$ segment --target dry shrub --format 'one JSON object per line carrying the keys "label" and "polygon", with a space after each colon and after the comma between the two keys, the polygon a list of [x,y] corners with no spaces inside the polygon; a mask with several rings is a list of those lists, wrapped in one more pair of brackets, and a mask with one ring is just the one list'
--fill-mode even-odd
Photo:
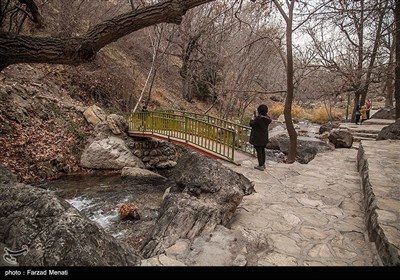
{"label": "dry shrub", "polygon": [[[322,106],[312,109],[305,109],[300,106],[296,104],[292,104],[292,118],[295,123],[302,120],[308,120],[315,123],[321,124],[326,123],[330,121],[334,121],[341,120],[345,114],[345,109],[333,108],[333,107],[327,110],[326,106]],[[281,115],[283,114],[284,108],[283,104],[278,103],[273,105],[269,109],[269,114],[273,119],[277,119]]]}
{"label": "dry shrub", "polygon": [[329,116],[327,111],[325,107],[319,107],[312,109],[312,110],[310,114],[311,116],[311,121],[317,123],[321,124],[325,123],[329,121]]}
{"label": "dry shrub", "polygon": [[334,108],[330,108],[330,113],[329,111],[329,107],[328,110],[325,106],[322,106],[315,108],[310,111],[310,116],[309,121],[321,124],[326,123],[330,121],[340,120],[344,114],[344,110],[342,109]]}
{"label": "dry shrub", "polygon": [[284,108],[283,104],[279,103],[273,105],[269,108],[268,113],[273,119],[277,119],[279,116],[283,114]]}
{"label": "dry shrub", "polygon": [[[292,118],[294,122],[297,122],[303,119],[307,119],[308,117],[308,113],[300,106],[296,104],[293,104],[292,107]],[[276,119],[281,115],[283,114],[284,109],[284,105],[282,104],[275,104],[269,108],[268,114],[274,119]]]}
{"label": "dry shrub", "polygon": [[293,104],[292,107],[292,118],[294,122],[298,122],[305,119],[308,119],[309,117],[308,113],[300,106],[296,104]]}

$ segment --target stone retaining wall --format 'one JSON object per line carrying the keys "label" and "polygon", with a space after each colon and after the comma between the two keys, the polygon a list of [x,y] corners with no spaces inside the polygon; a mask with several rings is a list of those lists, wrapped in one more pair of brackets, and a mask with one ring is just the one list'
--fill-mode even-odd
{"label": "stone retaining wall", "polygon": [[146,168],[153,168],[162,169],[167,168],[174,167],[178,158],[176,147],[171,143],[164,141],[149,139],[145,139],[128,143],[128,147],[132,150],[134,155],[141,159],[144,164]]}
{"label": "stone retaining wall", "polygon": [[[379,176],[372,172],[369,161],[369,155],[367,155],[366,147],[367,143],[363,147],[363,142],[361,142],[359,148],[357,158],[357,168],[360,174],[362,183],[362,189],[364,197],[363,201],[365,213],[365,221],[370,240],[375,243],[379,255],[383,264],[387,266],[396,266],[400,265],[399,249],[394,244],[399,241],[397,237],[393,235],[392,225],[393,219],[388,219],[388,216],[391,212],[384,207],[385,203],[389,199],[385,197],[381,197],[381,189],[389,187],[385,182],[382,182],[382,186],[378,185],[376,180],[372,180],[370,176]],[[383,170],[377,170],[381,173],[384,173]],[[378,153],[380,151],[374,151]]]}

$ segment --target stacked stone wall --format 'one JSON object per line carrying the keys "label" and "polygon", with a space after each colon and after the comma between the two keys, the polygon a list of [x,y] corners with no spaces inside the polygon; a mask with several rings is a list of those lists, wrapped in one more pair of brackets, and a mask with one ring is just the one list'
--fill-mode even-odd
{"label": "stacked stone wall", "polygon": [[174,167],[178,158],[177,150],[174,144],[164,141],[151,139],[147,140],[144,140],[132,142],[127,145],[132,151],[134,155],[141,159],[144,164],[146,168],[151,168],[162,169],[167,168]]}

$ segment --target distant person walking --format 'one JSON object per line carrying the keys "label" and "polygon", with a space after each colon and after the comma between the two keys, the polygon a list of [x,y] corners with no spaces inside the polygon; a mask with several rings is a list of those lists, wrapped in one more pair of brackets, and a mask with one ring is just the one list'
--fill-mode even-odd
{"label": "distant person walking", "polygon": [[362,125],[363,121],[367,120],[367,109],[365,105],[363,105],[360,110],[361,114],[361,123]]}
{"label": "distant person walking", "polygon": [[370,112],[372,108],[372,103],[371,99],[368,99],[366,103],[366,107],[367,111],[366,110],[367,115],[367,119],[370,119]]}
{"label": "distant person walking", "polygon": [[361,110],[360,105],[359,103],[356,107],[355,114],[355,124],[358,125],[360,121],[361,113],[360,108]]}
{"label": "distant person walking", "polygon": [[265,164],[266,158],[265,149],[268,142],[268,127],[272,120],[267,114],[268,113],[268,109],[267,105],[261,104],[257,109],[258,115],[254,111],[254,117],[250,122],[251,130],[249,142],[253,145],[255,150],[256,150],[258,162],[258,165],[253,168],[263,171],[265,170]]}

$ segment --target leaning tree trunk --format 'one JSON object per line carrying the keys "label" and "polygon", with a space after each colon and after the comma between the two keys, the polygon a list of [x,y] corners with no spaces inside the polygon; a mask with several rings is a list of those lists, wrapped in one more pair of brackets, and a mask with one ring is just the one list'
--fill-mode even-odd
{"label": "leaning tree trunk", "polygon": [[182,20],[182,16],[189,10],[195,7],[215,0],[169,0],[120,15],[96,25],[81,37],[65,38],[41,37],[37,37],[7,33],[0,33],[0,71],[9,65],[19,63],[42,63],[65,64],[77,64],[93,60],[97,52],[106,45],[117,40],[122,37],[140,29],[160,23],[173,23],[180,24]]}
{"label": "leaning tree trunk", "polygon": [[395,108],[396,114],[396,119],[400,117],[400,0],[396,0],[395,9],[395,23],[396,27],[395,36],[395,43],[396,45],[395,50],[396,58],[395,77],[395,96],[396,110]]}
{"label": "leaning tree trunk", "polygon": [[289,143],[287,163],[291,163],[295,162],[297,151],[297,133],[294,127],[292,117],[292,106],[294,95],[294,76],[293,53],[292,39],[293,29],[293,13],[294,9],[295,1],[290,2],[286,2],[288,6],[288,14],[286,14],[281,5],[277,0],[273,0],[275,5],[285,20],[286,24],[286,41],[287,52],[286,56],[287,66],[287,93],[285,103],[284,112],[284,116],[287,129],[289,136]]}
{"label": "leaning tree trunk", "polygon": [[[151,66],[144,85],[141,92],[140,96],[133,110],[132,109],[132,113],[134,113],[136,112],[139,105],[142,101],[144,94],[148,84],[151,77],[153,77],[153,79],[151,82],[151,88],[154,81],[154,78],[153,73],[155,73],[154,67],[155,69],[155,63],[157,58],[157,54],[159,49],[160,44],[153,44],[153,52]],[[149,102],[145,102],[145,106],[149,105],[147,103]]]}
{"label": "leaning tree trunk", "polygon": [[393,106],[393,96],[394,88],[393,79],[394,81],[393,72],[394,72],[393,69],[392,62],[390,62],[387,72],[385,84],[385,93],[384,91],[385,99],[385,105],[386,107],[391,106]]}
{"label": "leaning tree trunk", "polygon": [[360,103],[361,105],[365,105],[366,100],[369,87],[372,81],[372,74],[374,70],[375,61],[378,54],[378,52],[381,40],[382,34],[383,22],[385,14],[383,11],[385,11],[387,6],[386,2],[384,9],[380,5],[381,10],[379,18],[377,25],[375,36],[375,40],[374,40],[372,52],[370,55],[370,59],[369,63],[365,77],[364,85],[361,89],[360,94],[361,98]]}
{"label": "leaning tree trunk", "polygon": [[294,81],[293,83],[294,75],[293,61],[292,46],[292,40],[291,25],[288,24],[287,37],[287,94],[285,102],[284,115],[286,125],[289,136],[290,143],[289,146],[287,162],[292,164],[295,160],[297,151],[297,134],[293,124],[292,115],[292,106],[294,94]]}

